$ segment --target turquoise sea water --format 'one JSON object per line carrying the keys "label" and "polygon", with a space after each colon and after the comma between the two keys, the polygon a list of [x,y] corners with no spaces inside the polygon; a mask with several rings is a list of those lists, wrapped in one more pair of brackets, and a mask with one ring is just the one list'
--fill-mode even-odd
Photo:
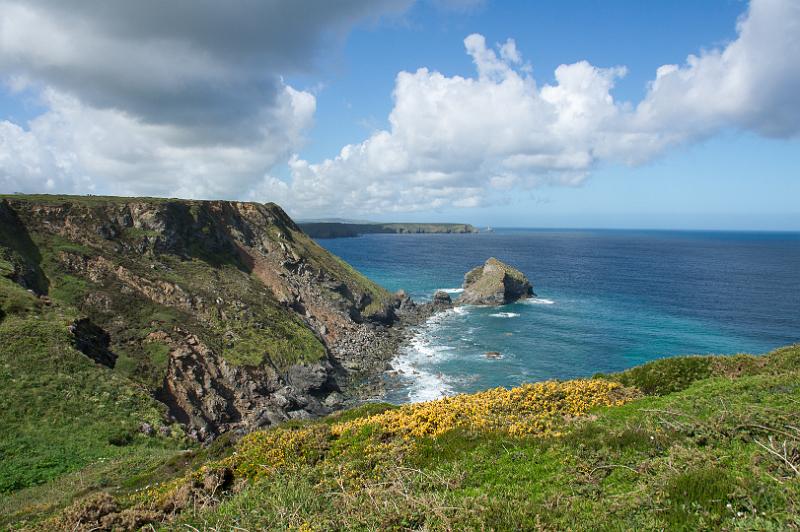
{"label": "turquoise sea water", "polygon": [[[762,352],[800,340],[800,233],[751,233],[582,230],[517,230],[471,235],[378,235],[324,240],[320,243],[390,290],[404,289],[419,301],[429,298],[437,288],[457,290],[466,271],[493,255],[525,272],[539,298],[498,308],[467,307],[437,315],[420,329],[393,364],[398,374],[386,376],[390,384],[389,400],[400,402],[423,400],[450,394],[553,378],[570,378],[623,369],[659,357],[693,353]],[[487,359],[485,352],[500,351],[502,359]]]}

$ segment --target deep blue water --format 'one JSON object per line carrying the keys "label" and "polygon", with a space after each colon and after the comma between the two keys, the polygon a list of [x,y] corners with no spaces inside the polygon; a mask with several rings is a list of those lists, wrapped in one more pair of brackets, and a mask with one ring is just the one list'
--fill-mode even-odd
{"label": "deep blue water", "polygon": [[[439,315],[422,328],[393,365],[402,372],[394,378],[390,399],[398,402],[553,378],[571,378],[619,370],[656,358],[681,354],[761,352],[800,341],[800,233],[756,233],[582,230],[501,230],[474,235],[367,235],[363,237],[320,240],[321,244],[390,290],[404,289],[416,299],[428,299],[436,289],[460,287],[464,273],[492,255],[520,269],[530,278],[539,299],[498,308],[469,307]],[[486,359],[486,351],[500,351],[502,359]]]}

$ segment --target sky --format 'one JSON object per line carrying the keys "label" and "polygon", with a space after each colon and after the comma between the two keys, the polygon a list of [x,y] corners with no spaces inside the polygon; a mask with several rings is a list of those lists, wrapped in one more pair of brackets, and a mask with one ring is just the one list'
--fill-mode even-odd
{"label": "sky", "polygon": [[800,2],[792,0],[626,1],[373,0],[233,1],[86,0],[68,5],[57,0],[0,0],[0,192],[136,195],[277,202],[296,218],[340,217],[389,221],[453,221],[495,226],[782,230],[800,230]]}

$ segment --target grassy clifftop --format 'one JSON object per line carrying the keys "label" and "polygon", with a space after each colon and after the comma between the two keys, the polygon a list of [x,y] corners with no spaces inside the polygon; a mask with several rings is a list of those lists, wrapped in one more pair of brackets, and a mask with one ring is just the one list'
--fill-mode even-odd
{"label": "grassy clifftop", "polygon": [[[538,530],[784,530],[800,526],[800,346],[792,346],[763,356],[681,357],[661,360],[618,374],[577,381],[537,383],[510,390],[499,389],[398,408],[377,403],[315,421],[295,423],[249,435],[217,457],[142,490],[117,490],[114,495],[93,495],[42,526],[71,526],[81,519],[88,526],[147,518],[173,526],[202,529],[403,530]],[[94,510],[101,505],[110,510],[102,517]]]}
{"label": "grassy clifftop", "polygon": [[[96,363],[76,348],[69,326],[76,318],[75,311],[47,303],[5,278],[0,278],[0,311],[5,316],[0,322],[0,419],[2,426],[0,437],[0,493],[8,494],[29,486],[45,483],[73,471],[81,470],[100,460],[110,462],[135,455],[140,458],[174,451],[186,444],[181,427],[176,424],[163,424],[167,408],[153,398],[146,387],[109,368]],[[139,430],[144,422],[163,431],[150,438]],[[57,500],[42,502],[43,508],[59,504]]]}

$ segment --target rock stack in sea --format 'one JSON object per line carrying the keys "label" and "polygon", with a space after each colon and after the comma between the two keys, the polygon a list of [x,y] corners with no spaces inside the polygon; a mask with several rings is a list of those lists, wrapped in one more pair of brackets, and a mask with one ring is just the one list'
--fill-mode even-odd
{"label": "rock stack in sea", "polygon": [[432,300],[432,304],[436,310],[441,310],[449,308],[452,306],[452,302],[451,298],[449,294],[443,290],[437,290],[434,295]]}
{"label": "rock stack in sea", "polygon": [[504,305],[518,300],[535,296],[531,283],[522,272],[492,257],[483,264],[469,271],[464,277],[463,292],[456,302],[460,304],[489,305]]}

